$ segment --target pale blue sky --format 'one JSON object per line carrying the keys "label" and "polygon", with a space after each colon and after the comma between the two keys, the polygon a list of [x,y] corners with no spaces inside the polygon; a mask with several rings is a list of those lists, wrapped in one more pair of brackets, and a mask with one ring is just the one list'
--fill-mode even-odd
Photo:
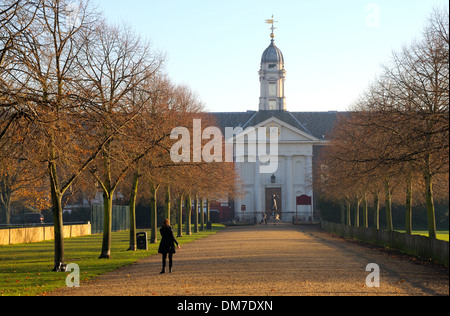
{"label": "pale blue sky", "polygon": [[199,95],[209,111],[222,112],[258,110],[259,98],[259,70],[262,53],[270,43],[270,27],[263,22],[274,14],[277,21],[276,44],[284,54],[287,73],[286,86],[287,107],[288,111],[345,111],[380,71],[382,64],[388,61],[393,51],[421,36],[422,30],[434,7],[448,8],[448,0],[269,0],[93,0],[111,22],[125,22],[151,41],[154,48],[167,53],[166,69],[173,82],[186,84]]}

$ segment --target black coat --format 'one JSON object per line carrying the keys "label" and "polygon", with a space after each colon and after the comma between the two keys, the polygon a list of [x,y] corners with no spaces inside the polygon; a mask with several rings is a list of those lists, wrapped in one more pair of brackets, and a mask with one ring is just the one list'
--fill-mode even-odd
{"label": "black coat", "polygon": [[169,226],[163,226],[160,230],[161,235],[162,237],[159,248],[158,253],[163,254],[168,253],[175,254],[176,252],[175,247],[175,243],[178,247],[178,243],[174,236],[172,228]]}

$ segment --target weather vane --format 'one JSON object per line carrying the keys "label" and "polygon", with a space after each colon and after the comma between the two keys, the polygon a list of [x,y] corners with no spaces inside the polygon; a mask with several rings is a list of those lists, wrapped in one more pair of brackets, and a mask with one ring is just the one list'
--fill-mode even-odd
{"label": "weather vane", "polygon": [[265,23],[267,24],[271,24],[271,28],[270,28],[272,32],[271,33],[271,38],[274,39],[275,37],[274,30],[277,29],[274,25],[276,23],[277,23],[279,22],[274,20],[274,15],[272,15],[272,19],[267,19]]}

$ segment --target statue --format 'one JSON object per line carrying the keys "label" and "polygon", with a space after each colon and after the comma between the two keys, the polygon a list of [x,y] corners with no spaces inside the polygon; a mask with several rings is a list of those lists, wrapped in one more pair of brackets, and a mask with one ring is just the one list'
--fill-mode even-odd
{"label": "statue", "polygon": [[278,211],[277,202],[277,195],[275,194],[273,194],[272,201],[272,206],[271,211],[272,209],[272,216],[275,216]]}

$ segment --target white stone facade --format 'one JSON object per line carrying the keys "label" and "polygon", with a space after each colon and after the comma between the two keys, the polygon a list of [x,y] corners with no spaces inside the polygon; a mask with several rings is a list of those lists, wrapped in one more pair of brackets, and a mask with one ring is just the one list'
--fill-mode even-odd
{"label": "white stone facade", "polygon": [[268,219],[274,215],[271,211],[270,196],[275,192],[279,195],[277,203],[279,208],[278,213],[282,222],[292,222],[294,216],[298,216],[303,221],[309,221],[313,219],[313,206],[296,206],[296,198],[304,194],[313,198],[312,182],[313,146],[322,142],[318,139],[276,118],[276,116],[254,127],[278,127],[280,132],[278,144],[278,170],[272,174],[265,174],[260,172],[260,162],[258,158],[254,163],[254,157],[245,156],[245,162],[237,163],[238,178],[238,185],[242,194],[240,198],[235,198],[235,216],[241,221],[261,221],[263,212],[267,213]]}

